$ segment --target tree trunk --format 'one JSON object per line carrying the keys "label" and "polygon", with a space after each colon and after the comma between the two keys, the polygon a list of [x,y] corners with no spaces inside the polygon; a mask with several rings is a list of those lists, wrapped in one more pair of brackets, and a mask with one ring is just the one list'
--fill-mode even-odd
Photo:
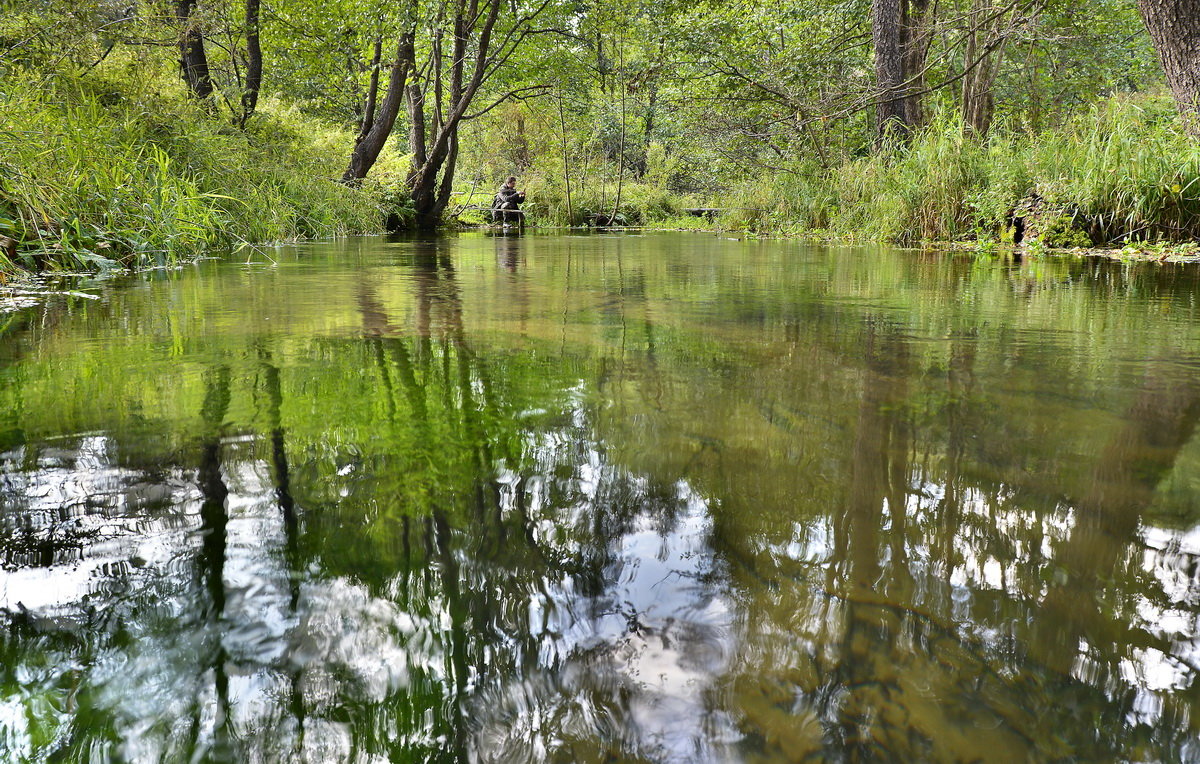
{"label": "tree trunk", "polygon": [[181,71],[192,95],[198,99],[206,99],[212,96],[214,90],[212,82],[202,34],[192,14],[196,5],[196,0],[179,0],[176,5],[176,17],[183,30],[179,41],[181,56]]}
{"label": "tree trunk", "polygon": [[514,166],[518,172],[523,172],[529,168],[532,163],[532,159],[526,127],[525,119],[523,114],[518,114],[515,120],[515,135],[512,158]]}
{"label": "tree trunk", "polygon": [[1033,14],[1039,3],[1028,4],[1022,8],[998,11],[992,0],[974,0],[968,20],[967,40],[963,58],[964,74],[961,85],[963,128],[965,134],[984,137],[990,129],[995,110],[994,99],[994,86],[1002,64],[1008,40],[1019,23],[1026,23],[1028,18],[1018,19],[1017,14]]}
{"label": "tree trunk", "polygon": [[350,164],[343,177],[343,182],[354,186],[364,178],[376,161],[394,126],[406,88],[409,65],[413,58],[414,35],[406,32],[400,39],[395,62],[393,64],[386,95],[372,126],[356,145],[352,153]]}
{"label": "tree trunk", "polygon": [[892,142],[905,140],[909,132],[905,93],[905,65],[902,40],[904,35],[903,10],[905,0],[872,0],[872,33],[875,69],[879,98],[876,110],[877,145],[882,146]]}
{"label": "tree trunk", "polygon": [[609,66],[609,62],[604,51],[604,43],[603,36],[600,30],[596,31],[596,54],[597,68],[600,90],[602,94],[607,94],[607,75]]}
{"label": "tree trunk", "polygon": [[[436,227],[452,196],[455,164],[459,150],[458,131],[461,122],[486,113],[516,93],[512,91],[476,114],[466,114],[484,82],[510,60],[541,8],[529,15],[514,17],[513,26],[504,28],[495,44],[492,37],[502,10],[511,8],[500,0],[460,0],[452,18],[442,17],[434,34],[429,60],[418,67],[414,43],[418,29],[415,21],[403,35],[384,102],[368,135],[357,145],[344,179],[349,184],[361,179],[372,166],[393,127],[402,99],[406,102],[411,124],[410,141],[411,162],[407,182],[417,227],[425,229]],[[452,39],[452,52],[445,58],[442,45]],[[426,96],[433,94],[432,112],[426,113]]]}
{"label": "tree trunk", "polygon": [[922,106],[922,92],[925,88],[925,70],[933,33],[930,23],[930,9],[929,0],[906,0],[903,11],[903,37],[902,41],[903,73],[905,95],[904,106],[906,125],[911,130],[919,127],[925,123],[925,117]]}
{"label": "tree trunk", "polygon": [[427,162],[426,139],[426,129],[424,107],[424,95],[418,82],[413,82],[408,85],[406,92],[406,102],[410,125],[409,136],[409,150],[412,156],[412,175]]}
{"label": "tree trunk", "polygon": [[[609,220],[610,225],[616,225],[616,217],[619,212],[623,188],[623,184],[625,161],[626,135],[626,97],[628,86],[623,81],[618,84],[621,88],[621,110],[620,141],[617,161],[618,165],[618,184],[613,208]],[[622,71],[624,71],[624,62],[622,54]]]}
{"label": "tree trunk", "polygon": [[571,193],[571,187],[569,167],[568,146],[562,96],[561,91],[558,94],[558,110],[560,121],[560,128],[562,140],[564,183],[565,188],[567,211],[567,226],[573,225],[573,215]]}
{"label": "tree trunk", "polygon": [[382,50],[382,36],[377,36],[375,40],[371,68],[371,73],[363,108],[363,113],[359,131],[356,137],[356,145],[366,137],[374,123],[377,98],[378,94],[379,78]]}
{"label": "tree trunk", "polygon": [[[497,60],[506,60],[509,53],[496,53],[494,58],[490,55],[493,31],[503,5],[502,0],[484,0],[483,7],[460,5],[453,23],[454,46],[448,73],[436,68],[437,79],[434,90],[438,95],[442,76],[448,76],[449,99],[443,116],[439,97],[432,118],[432,129],[426,134],[422,89],[410,87],[409,109],[413,124],[412,163],[408,181],[415,212],[415,223],[419,229],[432,229],[438,226],[451,197],[458,150],[458,130],[462,121],[469,118],[466,113],[489,72],[494,70]],[[478,23],[474,53],[468,53],[471,33]],[[473,59],[469,79],[467,69],[469,59]]]}
{"label": "tree trunk", "polygon": [[[448,207],[453,191],[453,186],[459,149],[459,139],[456,131],[450,141],[450,145],[436,201],[437,212],[438,216]],[[524,216],[520,215],[518,220],[523,221]]]}
{"label": "tree trunk", "polygon": [[1166,78],[1188,131],[1200,138],[1200,0],[1139,0],[1138,5],[1145,24],[1161,60]]}
{"label": "tree trunk", "polygon": [[263,62],[259,34],[260,24],[259,20],[260,0],[246,0],[245,9],[247,67],[243,92],[241,100],[242,112],[239,122],[239,127],[244,128],[248,120],[255,112],[263,75]]}

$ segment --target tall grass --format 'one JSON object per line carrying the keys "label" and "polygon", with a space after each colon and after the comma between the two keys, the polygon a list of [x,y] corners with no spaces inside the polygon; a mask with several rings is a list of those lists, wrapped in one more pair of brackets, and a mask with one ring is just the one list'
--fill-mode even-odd
{"label": "tall grass", "polygon": [[[999,123],[986,140],[964,136],[956,114],[941,114],[907,145],[824,169],[812,158],[800,158],[767,175],[750,175],[726,188],[714,187],[708,195],[683,196],[669,192],[660,174],[650,172],[643,181],[626,178],[621,206],[628,220],[649,225],[680,224],[683,207],[718,207],[728,210],[715,220],[715,226],[765,233],[801,234],[811,232],[847,238],[904,242],[999,238],[1010,235],[1015,218],[1038,216],[1044,223],[1035,235],[1049,237],[1051,230],[1069,229],[1063,240],[1104,246],[1135,240],[1179,240],[1200,238],[1200,144],[1184,132],[1169,97],[1144,96],[1105,100],[1058,128],[1034,134]],[[529,174],[533,217],[541,221],[565,222],[559,154],[537,158]],[[615,191],[614,172],[610,166],[598,172],[604,179],[574,193],[575,224],[582,209],[610,211]],[[596,168],[605,161],[597,156],[589,163]]]}
{"label": "tall grass", "polygon": [[728,225],[756,230],[819,229],[845,236],[894,241],[943,240],[1002,235],[1015,218],[1034,208],[1042,217],[1065,219],[1098,246],[1132,239],[1186,239],[1200,237],[1200,145],[1184,132],[1168,101],[1145,97],[1139,101],[1116,99],[1103,102],[1058,130],[1029,135],[999,128],[986,141],[964,136],[956,119],[941,117],[918,134],[909,146],[849,162],[828,172],[804,168],[776,179],[775,183],[747,182],[733,189],[734,206],[747,209],[725,219]]}
{"label": "tall grass", "polygon": [[241,243],[286,240],[380,230],[383,221],[377,194],[352,191],[336,182],[353,138],[269,101],[245,133],[183,96],[178,84],[131,76],[115,78],[20,74],[0,79],[0,108],[5,116],[0,132],[0,234],[16,244],[0,248],[0,268],[98,269],[163,265]]}

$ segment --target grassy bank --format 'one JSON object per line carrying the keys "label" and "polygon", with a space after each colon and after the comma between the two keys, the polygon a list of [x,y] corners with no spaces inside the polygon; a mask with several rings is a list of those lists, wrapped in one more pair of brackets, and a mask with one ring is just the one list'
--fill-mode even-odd
{"label": "grassy bank", "polygon": [[[918,134],[909,146],[824,169],[807,158],[764,178],[746,179],[712,191],[708,197],[670,194],[664,181],[624,183],[621,207],[630,221],[654,226],[703,227],[703,221],[680,216],[684,206],[728,207],[714,224],[721,228],[768,234],[818,234],[832,237],[901,242],[970,240],[1011,241],[1015,233],[1047,246],[1120,246],[1132,241],[1184,241],[1200,238],[1200,144],[1183,132],[1169,99],[1145,97],[1137,100],[1112,99],[1060,128],[1032,135],[999,126],[987,140],[964,137],[956,119],[939,120]],[[567,222],[561,182],[549,171],[531,174],[531,199],[540,199],[533,212],[559,223]],[[611,209],[617,184],[597,184],[574,203],[577,221],[580,208]]]}
{"label": "grassy bank", "polygon": [[9,74],[0,80],[0,107],[4,115],[0,145],[0,272],[28,269],[89,270],[166,265],[207,252],[245,244],[378,231],[383,222],[378,191],[355,192],[335,182],[342,172],[353,136],[277,103],[266,103],[245,132],[232,127],[228,120],[185,97],[178,83],[120,73],[107,76]]}
{"label": "grassy bank", "polygon": [[[188,97],[173,76],[141,77],[114,66],[89,76],[9,74],[0,79],[0,273],[27,270],[95,270],[166,265],[245,244],[374,232],[382,227],[384,200],[401,198],[402,158],[387,152],[371,175],[391,183],[390,191],[374,179],[360,192],[337,183],[354,138],[347,131],[302,114],[296,107],[268,100],[244,132]],[[1045,246],[1119,247],[1134,241],[1186,241],[1200,238],[1200,145],[1183,133],[1169,98],[1109,99],[1061,128],[1033,134],[999,126],[986,141],[964,137],[953,117],[934,122],[903,148],[826,167],[804,157],[764,177],[739,179],[700,193],[680,194],[674,174],[679,161],[653,150],[644,176],[620,180],[620,211],[628,224],[672,228],[717,228],[758,233],[904,242],[974,240],[982,243],[1011,241],[1015,234]],[[527,209],[538,225],[580,224],[587,213],[609,213],[617,203],[618,184],[611,164],[596,156],[575,172],[569,217],[560,156],[548,138],[521,179],[530,199]],[[498,168],[462,169],[459,177],[475,177],[476,196],[462,202],[487,205]],[[687,207],[720,207],[727,210],[714,220],[686,216]],[[482,222],[480,212],[461,215]]]}

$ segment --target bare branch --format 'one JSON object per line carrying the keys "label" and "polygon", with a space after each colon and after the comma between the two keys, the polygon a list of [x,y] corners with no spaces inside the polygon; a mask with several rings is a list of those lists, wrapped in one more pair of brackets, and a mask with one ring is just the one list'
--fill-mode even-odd
{"label": "bare branch", "polygon": [[[485,108],[477,112],[463,116],[461,121],[468,121],[483,116],[504,103],[510,100],[524,101],[536,96],[544,94],[547,90],[551,89],[553,85],[545,84],[539,84],[517,89],[508,92],[498,98],[491,104]],[[539,91],[534,95],[528,95],[522,96],[521,93],[528,93],[535,91]]]}

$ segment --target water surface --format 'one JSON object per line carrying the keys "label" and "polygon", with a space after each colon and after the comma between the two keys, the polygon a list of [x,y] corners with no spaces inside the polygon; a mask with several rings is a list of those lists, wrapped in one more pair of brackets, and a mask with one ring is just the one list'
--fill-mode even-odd
{"label": "water surface", "polygon": [[884,248],[833,248],[687,234],[495,237],[475,234],[433,241],[367,239],[282,250],[250,263],[214,261],[95,288],[102,301],[64,298],[0,318],[0,752],[4,760],[653,762],[1142,760],[1200,761],[1200,443],[1200,311],[1196,269],[1078,260],[1009,261]]}

